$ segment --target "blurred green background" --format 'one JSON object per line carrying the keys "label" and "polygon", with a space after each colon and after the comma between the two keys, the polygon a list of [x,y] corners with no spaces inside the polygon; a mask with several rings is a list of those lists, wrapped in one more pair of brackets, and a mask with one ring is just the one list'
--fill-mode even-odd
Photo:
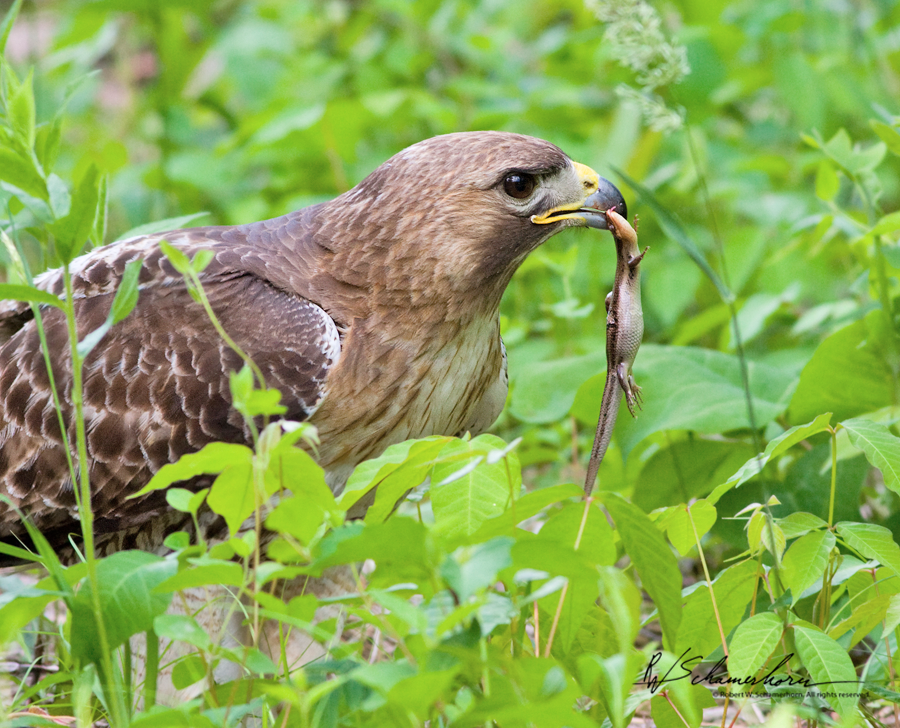
{"label": "blurred green background", "polygon": [[[827,409],[850,417],[896,401],[896,361],[887,355],[878,359],[884,378],[873,397],[870,383],[849,378],[825,398],[813,374],[801,375],[822,340],[875,309],[880,295],[870,280],[873,237],[864,235],[884,214],[899,208],[900,4],[886,0],[823,3],[810,0],[687,0],[655,4],[662,34],[684,48],[691,71],[682,82],[657,88],[661,100],[684,116],[683,127],[656,132],[633,98],[616,91],[621,84],[641,85],[614,39],[628,28],[601,22],[595,11],[609,3],[472,0],[189,1],[123,0],[26,2],[6,50],[20,77],[34,64],[38,122],[49,122],[67,99],[57,174],[77,181],[92,162],[110,175],[108,242],[149,221],[203,211],[196,224],[234,224],[276,216],[346,191],[400,149],[429,136],[462,130],[503,129],[543,137],[620,185],[639,224],[640,243],[652,246],[643,266],[646,334],[636,371],[649,403],[639,421],[619,423],[617,443],[601,470],[601,487],[627,490],[641,483],[637,498],[645,508],[707,492],[748,458],[760,441]],[[578,479],[593,433],[604,366],[604,297],[612,282],[615,254],[608,235],[585,230],[565,232],[529,258],[513,281],[502,304],[503,330],[510,356],[512,397],[495,431],[506,438],[524,437],[519,451],[530,485]],[[755,400],[755,420],[748,420],[726,302],[677,241],[692,240],[735,295]],[[802,490],[828,456],[827,446],[810,451],[774,478],[793,479],[794,507],[821,511],[822,496]],[[842,502],[857,515],[869,470],[858,457],[841,472]],[[890,225],[884,245],[885,299],[893,307],[900,258]],[[24,238],[37,213],[0,189],[0,200]],[[895,495],[873,488],[869,506],[886,515],[896,511]],[[623,182],[618,169],[647,189],[657,208]],[[852,337],[833,345],[843,352],[861,343]]]}

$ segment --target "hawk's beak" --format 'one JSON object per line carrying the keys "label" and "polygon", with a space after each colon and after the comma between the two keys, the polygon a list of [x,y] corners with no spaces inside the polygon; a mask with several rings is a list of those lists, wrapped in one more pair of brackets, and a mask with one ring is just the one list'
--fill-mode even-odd
{"label": "hawk's beak", "polygon": [[531,221],[536,224],[547,224],[568,219],[580,221],[585,226],[598,229],[608,229],[606,211],[612,209],[627,219],[627,208],[623,197],[619,190],[610,182],[585,165],[573,163],[581,179],[584,197],[576,203],[556,207],[543,214],[532,216]]}

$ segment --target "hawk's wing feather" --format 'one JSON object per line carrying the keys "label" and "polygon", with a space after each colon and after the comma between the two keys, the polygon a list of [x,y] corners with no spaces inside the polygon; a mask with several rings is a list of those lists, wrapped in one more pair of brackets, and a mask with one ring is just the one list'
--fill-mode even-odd
{"label": "hawk's wing feather", "polygon": [[[159,499],[127,501],[163,465],[212,441],[247,442],[250,438],[240,415],[230,407],[228,373],[241,368],[241,358],[220,339],[199,303],[192,299],[182,279],[159,253],[157,239],[144,239],[109,247],[87,257],[76,271],[76,313],[80,338],[103,323],[110,309],[117,281],[128,260],[141,255],[146,261],[140,278],[143,291],[133,312],[102,339],[84,362],[85,413],[95,516],[110,532],[146,521],[165,509]],[[225,331],[260,366],[268,386],[280,389],[289,419],[307,420],[325,393],[325,378],[341,352],[336,323],[318,306],[251,273],[216,262],[204,274],[204,289]],[[24,325],[0,347],[0,487],[17,507],[26,509],[42,531],[74,530],[75,500],[36,327],[21,306],[8,305],[0,314],[0,324],[21,321]],[[62,409],[72,443],[75,435],[71,396],[71,365],[65,321],[60,311],[45,308],[42,317],[54,364],[55,379],[64,393]],[[21,531],[15,512],[0,510],[0,537]],[[43,287],[53,290],[59,286],[57,273],[40,280]],[[204,241],[193,230],[196,248]]]}

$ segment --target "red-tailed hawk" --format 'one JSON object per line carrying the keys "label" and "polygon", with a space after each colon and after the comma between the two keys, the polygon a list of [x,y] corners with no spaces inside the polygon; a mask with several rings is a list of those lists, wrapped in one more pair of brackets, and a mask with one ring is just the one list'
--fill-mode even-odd
{"label": "red-tailed hawk", "polygon": [[[93,251],[71,264],[79,337],[99,327],[106,318],[120,278],[129,261],[143,258],[137,307],[93,349],[84,366],[85,415],[98,546],[160,546],[168,508],[161,492],[128,501],[162,466],[213,441],[249,443],[250,437],[242,418],[230,405],[228,373],[241,367],[240,358],[222,341],[160,248],[162,238],[189,255],[208,248],[215,256],[200,278],[222,327],[261,368],[268,386],[280,389],[289,419],[315,423],[321,439],[319,458],[331,487],[339,492],[354,466],[396,442],[434,434],[479,433],[492,424],[505,402],[507,387],[505,353],[499,331],[498,308],[504,290],[524,257],[558,231],[575,226],[607,227],[604,210],[615,207],[624,216],[624,201],[614,186],[546,141],[510,133],[476,132],[445,135],[417,143],[388,160],[354,188],[336,199],[276,218],[246,225],[198,228],[135,238]],[[0,311],[0,492],[29,516],[54,545],[64,544],[79,531],[73,490],[35,323],[27,304],[3,302]],[[43,319],[70,438],[74,443],[68,334],[60,310],[46,309]],[[17,514],[0,502],[0,539],[13,540],[23,532]],[[58,295],[64,292],[60,271],[39,275],[37,285]]]}

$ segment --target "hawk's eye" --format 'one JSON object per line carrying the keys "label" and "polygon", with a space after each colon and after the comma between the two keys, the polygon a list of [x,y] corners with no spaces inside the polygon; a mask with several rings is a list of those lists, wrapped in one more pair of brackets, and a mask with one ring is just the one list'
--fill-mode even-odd
{"label": "hawk's eye", "polygon": [[534,176],[522,173],[514,173],[508,175],[504,181],[504,190],[507,195],[516,199],[525,199],[531,195],[536,185]]}

